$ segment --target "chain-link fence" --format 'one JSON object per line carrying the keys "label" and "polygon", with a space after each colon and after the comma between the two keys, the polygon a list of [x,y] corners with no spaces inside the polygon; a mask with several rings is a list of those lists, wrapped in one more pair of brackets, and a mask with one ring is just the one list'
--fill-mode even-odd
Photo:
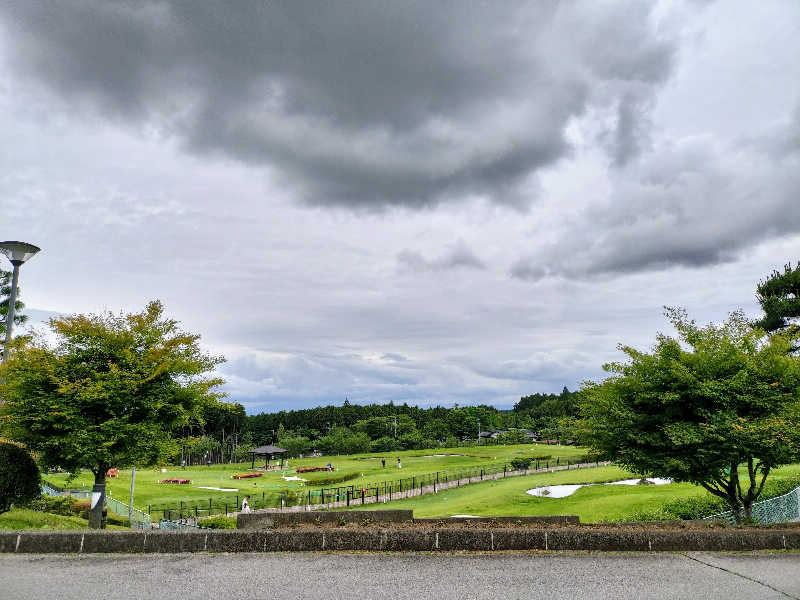
{"label": "chain-link fence", "polygon": [[[752,519],[762,524],[784,523],[800,519],[800,486],[785,494],[770,499],[752,504]],[[736,524],[736,520],[732,511],[728,511],[705,517],[705,519],[714,519],[725,520],[732,524]]]}

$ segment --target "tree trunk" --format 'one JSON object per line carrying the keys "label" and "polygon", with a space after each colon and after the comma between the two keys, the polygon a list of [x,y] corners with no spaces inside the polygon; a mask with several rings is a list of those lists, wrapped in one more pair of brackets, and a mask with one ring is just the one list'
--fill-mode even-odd
{"label": "tree trunk", "polygon": [[89,519],[89,528],[94,529],[106,529],[105,490],[106,486],[105,482],[107,469],[101,466],[97,471],[94,471],[95,480],[90,500]]}

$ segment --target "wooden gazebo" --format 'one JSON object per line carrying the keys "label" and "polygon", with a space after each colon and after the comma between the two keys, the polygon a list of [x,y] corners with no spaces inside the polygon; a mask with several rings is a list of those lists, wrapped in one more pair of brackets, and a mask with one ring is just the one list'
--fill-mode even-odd
{"label": "wooden gazebo", "polygon": [[282,454],[286,452],[286,449],[271,445],[266,445],[264,446],[258,447],[250,451],[252,461],[251,462],[251,468],[254,468],[255,458],[256,455],[266,457],[265,468],[268,468],[269,464],[269,460],[277,454]]}

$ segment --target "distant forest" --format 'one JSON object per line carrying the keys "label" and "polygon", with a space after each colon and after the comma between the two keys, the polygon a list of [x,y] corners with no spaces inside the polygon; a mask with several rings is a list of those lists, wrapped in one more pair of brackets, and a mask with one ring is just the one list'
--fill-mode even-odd
{"label": "distant forest", "polygon": [[454,446],[464,441],[477,439],[479,431],[503,432],[496,437],[497,443],[516,443],[530,441],[525,432],[532,432],[540,439],[566,439],[571,437],[572,423],[577,414],[578,392],[571,392],[565,386],[560,394],[534,394],[522,397],[510,411],[484,405],[448,408],[442,407],[422,408],[405,404],[351,404],[348,400],[338,406],[331,405],[316,408],[246,415],[242,405],[224,402],[208,409],[202,425],[186,431],[182,452],[191,457],[208,456],[216,462],[243,458],[255,446],[274,444],[287,449],[291,457],[316,450],[326,454],[345,454]]}

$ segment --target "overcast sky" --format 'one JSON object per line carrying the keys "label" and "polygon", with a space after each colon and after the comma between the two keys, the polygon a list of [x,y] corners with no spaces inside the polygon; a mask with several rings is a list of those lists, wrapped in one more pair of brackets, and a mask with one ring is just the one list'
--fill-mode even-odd
{"label": "overcast sky", "polygon": [[757,315],[756,282],[800,253],[800,1],[647,2],[638,1],[432,2],[143,2],[10,0],[0,5],[0,239],[28,240],[44,249],[22,269],[22,296],[36,320],[52,313],[134,310],[156,297],[189,330],[201,333],[206,347],[229,358],[222,370],[230,397],[252,413],[351,401],[440,405],[488,403],[506,407],[527,393],[555,391],[603,376],[602,363],[619,358],[618,342],[647,349],[658,331],[667,331],[662,305],[684,306],[699,321],[719,320],[738,307]]}

